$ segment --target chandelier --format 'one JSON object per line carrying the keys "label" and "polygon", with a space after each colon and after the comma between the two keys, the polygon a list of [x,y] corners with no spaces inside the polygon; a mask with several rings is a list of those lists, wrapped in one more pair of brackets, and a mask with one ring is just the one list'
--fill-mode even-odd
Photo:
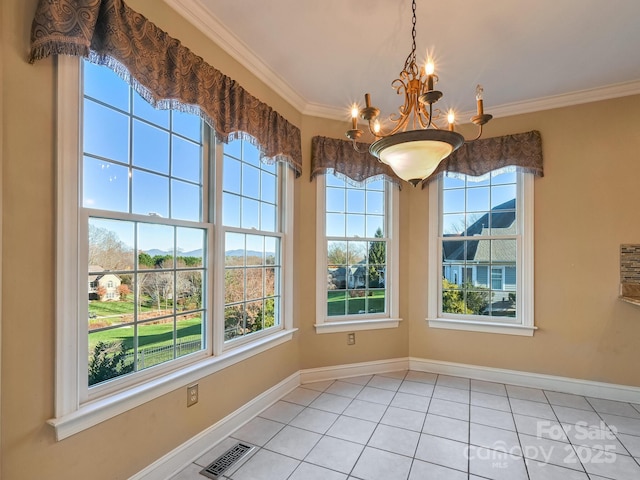
{"label": "chandelier", "polygon": [[433,61],[429,58],[424,68],[418,66],[416,60],[416,1],[412,0],[412,48],[398,77],[391,84],[397,94],[404,96],[404,104],[399,107],[398,112],[389,116],[390,128],[384,132],[379,119],[380,110],[372,105],[370,94],[365,94],[365,107],[361,109],[354,105],[351,111],[352,127],[345,134],[353,143],[354,148],[359,151],[356,142],[364,132],[358,128],[358,116],[368,122],[368,129],[376,140],[370,145],[369,152],[383,163],[388,164],[399,177],[415,186],[432,173],[440,162],[465,143],[479,139],[482,134],[482,126],[492,119],[492,115],[483,112],[483,88],[479,84],[476,89],[477,113],[470,121],[479,127],[477,136],[471,140],[467,140],[460,134],[454,131],[455,116],[451,109],[447,115],[447,124],[438,125],[446,115],[433,105],[444,95],[441,91],[434,90],[434,86],[438,81]]}

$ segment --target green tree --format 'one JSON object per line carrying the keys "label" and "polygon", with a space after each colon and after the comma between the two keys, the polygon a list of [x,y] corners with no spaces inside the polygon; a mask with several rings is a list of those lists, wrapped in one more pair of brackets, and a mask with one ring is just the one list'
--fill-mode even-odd
{"label": "green tree", "polygon": [[[383,272],[386,265],[386,242],[375,242],[370,242],[368,255],[369,271],[369,288],[377,288],[384,284]],[[375,233],[375,238],[383,238],[382,228],[378,228]]]}
{"label": "green tree", "polygon": [[100,341],[95,346],[89,359],[88,368],[88,384],[92,385],[132,372],[134,367],[132,363],[126,364],[126,351],[123,342],[104,342]]}
{"label": "green tree", "polygon": [[143,266],[148,268],[152,268],[154,265],[152,257],[148,254],[148,253],[140,251],[138,255],[138,262],[140,266]]}
{"label": "green tree", "polygon": [[461,286],[443,279],[442,292],[442,309],[444,313],[454,313],[480,315],[484,313],[489,304],[487,293],[487,289],[483,289],[478,287],[474,287],[470,284],[466,283]]}

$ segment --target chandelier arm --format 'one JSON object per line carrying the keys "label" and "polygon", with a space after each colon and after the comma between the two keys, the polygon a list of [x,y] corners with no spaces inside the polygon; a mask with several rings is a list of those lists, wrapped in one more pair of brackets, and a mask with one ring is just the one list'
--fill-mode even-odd
{"label": "chandelier arm", "polygon": [[482,135],[483,131],[483,125],[478,125],[478,133],[475,138],[467,140],[468,139],[465,139],[465,143],[470,143],[474,142],[479,139]]}

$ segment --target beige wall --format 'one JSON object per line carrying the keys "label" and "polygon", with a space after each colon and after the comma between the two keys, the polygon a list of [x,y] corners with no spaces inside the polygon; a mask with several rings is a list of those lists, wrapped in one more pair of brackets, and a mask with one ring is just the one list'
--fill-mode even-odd
{"label": "beige wall", "polygon": [[425,323],[427,303],[420,300],[427,282],[427,272],[419,266],[427,264],[423,239],[429,234],[425,219],[428,206],[428,191],[411,191],[409,235],[412,259],[409,276],[410,356],[640,386],[640,348],[640,307],[624,303],[617,299],[619,284],[619,247],[621,243],[640,243],[640,217],[638,213],[640,186],[640,96],[624,98],[496,120],[488,125],[487,135],[492,136],[538,129],[542,134],[545,177],[535,179],[535,322],[539,329],[532,338],[430,329]]}
{"label": "beige wall", "polygon": [[487,128],[489,136],[538,129],[543,135],[546,177],[536,180],[536,323],[541,329],[531,338],[433,330],[426,327],[426,280],[427,191],[405,187],[400,194],[401,249],[400,314],[404,320],[398,329],[357,333],[357,344],[347,348],[345,334],[315,335],[315,241],[316,201],[315,182],[310,182],[310,142],[313,135],[343,136],[342,123],[305,117],[158,0],[129,0],[129,5],[144,14],[302,129],[304,173],[295,183],[295,262],[294,321],[299,330],[294,340],[199,381],[200,403],[187,410],[183,388],[58,443],[46,421],[53,416],[54,384],[54,298],[55,180],[55,67],[51,59],[27,65],[30,23],[38,0],[2,0],[0,18],[2,22],[2,198],[3,206],[2,253],[1,440],[0,477],[8,480],[37,478],[46,472],[47,478],[127,478],[295,371],[305,368],[411,356],[620,383],[639,386],[637,342],[640,337],[640,308],[617,301],[619,243],[640,241],[640,226],[637,211],[640,96],[505,119],[497,119]]}

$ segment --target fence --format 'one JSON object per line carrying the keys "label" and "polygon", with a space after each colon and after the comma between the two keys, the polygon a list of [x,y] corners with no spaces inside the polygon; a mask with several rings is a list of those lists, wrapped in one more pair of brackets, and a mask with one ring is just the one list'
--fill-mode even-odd
{"label": "fence", "polygon": [[[178,341],[175,345],[169,345],[138,349],[137,366],[137,370],[147,368],[184,355],[198,351],[202,349],[202,341],[199,339],[186,341]],[[134,359],[134,352],[126,353],[125,360],[125,364],[133,363]],[[174,348],[175,350],[175,358],[174,355]]]}

